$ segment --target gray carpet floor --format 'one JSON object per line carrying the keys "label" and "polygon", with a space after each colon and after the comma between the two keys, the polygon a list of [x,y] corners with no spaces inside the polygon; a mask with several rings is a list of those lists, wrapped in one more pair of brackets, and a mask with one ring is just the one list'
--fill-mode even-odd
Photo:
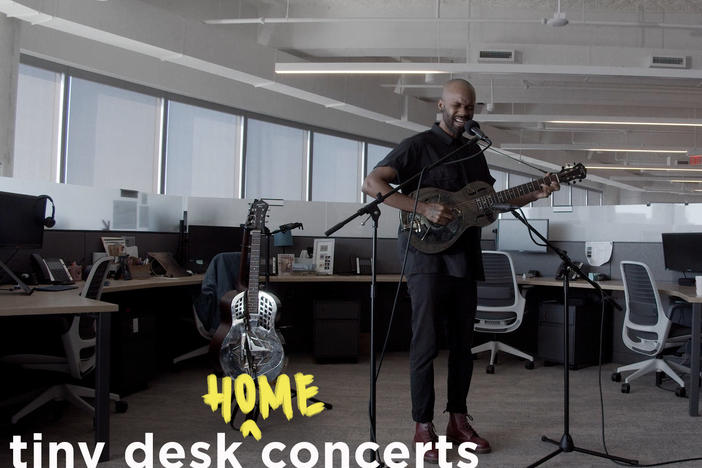
{"label": "gray carpet floor", "polygon": [[[273,458],[290,463],[289,452],[297,442],[311,442],[318,448],[320,456],[317,466],[342,467],[340,459],[327,460],[324,455],[324,442],[345,442],[351,450],[351,467],[356,466],[352,454],[359,444],[369,440],[368,403],[369,372],[367,358],[356,364],[317,364],[310,356],[291,356],[285,373],[291,376],[298,372],[312,374],[319,389],[318,397],[333,404],[333,409],[311,417],[302,417],[293,399],[293,417],[289,422],[278,409],[266,419],[257,421],[263,439],[244,438],[222,421],[221,412],[214,413],[202,402],[208,370],[203,361],[192,361],[174,372],[161,374],[151,382],[148,389],[128,396],[129,412],[111,415],[111,460],[100,467],[125,467],[124,450],[130,442],[143,440],[146,432],[154,433],[154,466],[159,467],[158,448],[167,441],[179,442],[185,449],[184,466],[189,466],[191,444],[201,441],[213,444],[208,453],[214,458],[217,433],[224,433],[227,443],[243,442],[235,453],[242,468],[262,467],[261,449],[271,441],[282,442],[287,447]],[[492,375],[485,374],[486,357],[477,360],[469,401],[469,413],[474,417],[474,426],[492,445],[494,452],[478,456],[479,467],[511,467],[526,466],[551,452],[555,447],[540,440],[542,434],[559,439],[563,432],[563,371],[561,366],[544,366],[538,362],[534,370],[526,370],[520,360],[503,357]],[[621,394],[620,385],[609,380],[615,365],[609,364],[603,367],[602,377],[607,447],[612,454],[637,459],[642,463],[654,463],[673,459],[702,456],[702,418],[692,418],[687,415],[688,400],[656,386],[653,374],[633,382],[630,394]],[[377,391],[377,439],[382,447],[397,441],[410,445],[414,427],[410,414],[408,363],[406,353],[392,353],[384,361]],[[570,372],[570,432],[577,446],[602,452],[597,366]],[[31,442],[32,432],[42,432],[44,441],[92,441],[92,427],[89,417],[72,407],[65,407],[61,419],[53,422],[44,417],[30,417],[11,430]],[[442,412],[445,399],[446,355],[442,353],[435,363],[437,398],[435,422],[439,434],[443,433],[447,418]],[[564,453],[547,462],[542,466],[594,467],[614,465],[610,461],[579,453]],[[0,451],[0,466],[13,466],[6,440]],[[454,450],[449,453],[449,460],[455,467],[461,458]],[[702,461],[696,461],[672,466],[702,466]],[[409,466],[419,466],[410,450]],[[664,381],[663,387],[675,388],[671,381]],[[85,466],[76,458],[76,467]],[[43,466],[48,466],[45,450]],[[307,460],[304,450],[300,459]],[[22,461],[32,460],[26,454]]]}

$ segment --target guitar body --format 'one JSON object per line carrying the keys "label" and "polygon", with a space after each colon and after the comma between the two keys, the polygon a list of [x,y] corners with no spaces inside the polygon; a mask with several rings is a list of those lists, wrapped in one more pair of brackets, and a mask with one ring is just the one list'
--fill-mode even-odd
{"label": "guitar body", "polygon": [[222,343],[220,350],[220,363],[225,375],[234,378],[242,373],[246,373],[253,376],[265,375],[269,381],[274,381],[280,373],[284,364],[284,352],[282,344],[275,328],[275,322],[280,302],[274,295],[264,291],[258,291],[258,308],[254,311],[247,311],[247,291],[237,293],[230,303],[230,310],[231,326]]}
{"label": "guitar body", "polygon": [[[420,215],[416,215],[411,227],[414,232],[410,239],[411,245],[421,252],[432,254],[440,252],[452,246],[467,228],[473,226],[485,226],[493,222],[496,218],[496,214],[488,210],[481,210],[475,199],[495,193],[493,188],[488,183],[477,181],[467,185],[459,191],[453,192],[435,188],[423,188],[410,194],[411,197],[427,203],[439,203],[451,207],[454,217],[450,223],[443,225],[433,223]],[[402,211],[400,215],[403,226],[410,227],[411,213]]]}
{"label": "guitar body", "polygon": [[509,204],[510,200],[514,200],[539,190],[541,185],[548,185],[554,182],[562,184],[585,178],[587,173],[585,168],[580,162],[570,167],[564,168],[557,174],[550,174],[543,178],[497,192],[487,183],[480,181],[470,183],[460,190],[453,192],[435,188],[422,188],[409,195],[413,198],[418,198],[421,202],[442,204],[450,208],[455,218],[444,226],[432,222],[417,213],[413,220],[410,212],[400,211],[400,217],[403,230],[410,230],[410,243],[418,251],[429,254],[442,252],[454,244],[467,228],[472,226],[481,227],[494,222],[500,212],[492,208],[498,204]]}

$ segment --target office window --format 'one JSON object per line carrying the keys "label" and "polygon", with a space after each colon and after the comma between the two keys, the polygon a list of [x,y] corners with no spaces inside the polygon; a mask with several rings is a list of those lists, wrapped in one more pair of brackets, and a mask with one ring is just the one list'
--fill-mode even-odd
{"label": "office window", "polygon": [[572,199],[572,206],[587,206],[587,190],[573,185],[571,193]]}
{"label": "office window", "polygon": [[[513,188],[524,184],[533,180],[533,178],[513,173],[509,173],[507,179],[507,183],[509,188]],[[528,204],[524,206],[531,206]],[[520,196],[519,194],[516,195]]]}
{"label": "office window", "polygon": [[232,198],[238,196],[238,174],[236,161],[239,153],[240,131],[242,117],[178,102],[170,101],[168,107],[166,161],[166,176],[165,193],[171,195]]}
{"label": "office window", "polygon": [[66,183],[99,187],[124,188],[155,193],[158,189],[158,153],[161,121],[159,98],[77,78],[71,78],[66,159]]}
{"label": "office window", "polygon": [[597,191],[589,190],[587,190],[587,205],[590,206],[598,206],[602,205],[602,193]]}
{"label": "office window", "polygon": [[258,197],[279,198],[290,200],[305,200],[305,191],[307,148],[307,132],[299,129],[253,119],[247,119],[246,130],[246,143],[245,198],[252,198]]}
{"label": "office window", "polygon": [[503,171],[491,169],[490,173],[495,180],[496,180],[493,186],[495,192],[499,192],[505,190],[507,187],[507,173]]}
{"label": "office window", "polygon": [[393,148],[374,144],[368,143],[367,148],[366,175],[368,175],[373,169]]}
{"label": "office window", "polygon": [[27,65],[19,64],[15,127],[13,177],[54,182],[57,181],[59,150],[59,137],[61,129],[61,118],[62,74]]}
{"label": "office window", "polygon": [[571,185],[561,184],[560,190],[552,193],[551,197],[553,198],[553,206],[571,206]]}
{"label": "office window", "polygon": [[360,202],[360,187],[361,181],[359,164],[362,147],[362,142],[318,133],[313,133],[312,168],[312,201]]}

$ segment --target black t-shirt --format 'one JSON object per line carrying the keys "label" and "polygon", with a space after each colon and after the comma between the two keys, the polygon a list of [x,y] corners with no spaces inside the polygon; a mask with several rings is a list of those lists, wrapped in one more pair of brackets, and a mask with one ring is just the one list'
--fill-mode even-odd
{"label": "black t-shirt", "polygon": [[[480,241],[481,235],[481,227],[469,227],[449,249],[436,254],[426,254],[418,251],[410,245],[407,263],[405,270],[407,274],[424,273],[444,274],[459,277],[466,277],[482,281],[483,275]],[[397,173],[397,178],[394,182],[399,184],[413,176],[423,168],[465,144],[467,140],[463,137],[453,138],[445,132],[435,123],[431,129],[404,140],[383,159],[375,167],[385,166],[393,168]],[[493,185],[495,180],[490,174],[488,166],[483,154],[455,163],[450,163],[473,155],[481,150],[476,143],[464,148],[446,162],[426,172],[422,178],[421,187],[433,187],[456,192],[471,182],[480,181]],[[403,256],[408,237],[407,232],[401,231],[398,235],[400,256]],[[411,184],[403,193],[411,193],[418,188],[416,184]]]}

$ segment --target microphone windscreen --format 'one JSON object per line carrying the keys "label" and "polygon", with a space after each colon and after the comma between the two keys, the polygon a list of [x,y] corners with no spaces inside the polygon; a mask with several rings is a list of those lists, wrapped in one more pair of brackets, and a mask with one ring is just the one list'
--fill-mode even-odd
{"label": "microphone windscreen", "polygon": [[479,123],[473,120],[468,120],[470,121],[465,122],[464,126],[465,132],[469,133],[470,135],[472,127],[473,128],[478,128],[479,130],[480,126]]}

